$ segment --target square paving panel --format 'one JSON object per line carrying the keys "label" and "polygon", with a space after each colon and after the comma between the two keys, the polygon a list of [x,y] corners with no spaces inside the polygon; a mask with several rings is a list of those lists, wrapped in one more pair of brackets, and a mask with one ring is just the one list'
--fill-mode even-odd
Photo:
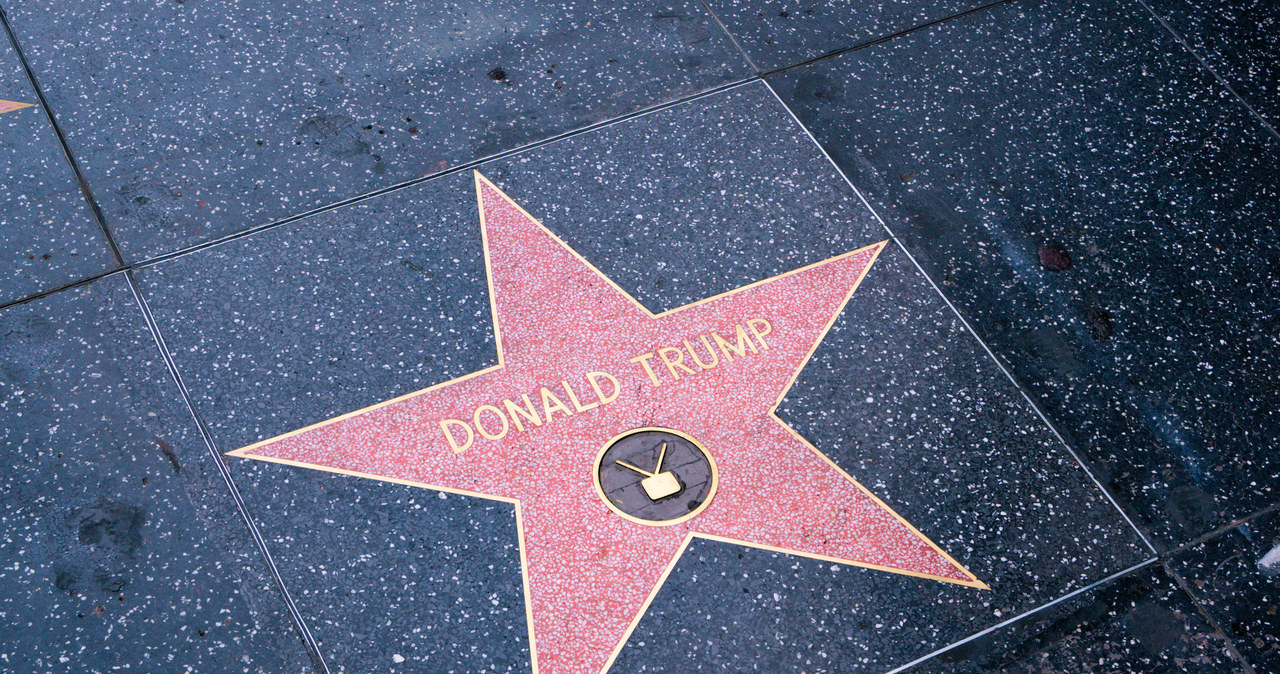
{"label": "square paving panel", "polygon": [[[1149,556],[1135,531],[1043,424],[898,248],[881,246],[885,232],[765,86],[754,83],[482,165],[483,177],[455,174],[151,266],[141,272],[142,284],[194,399],[222,450],[267,461],[229,458],[288,583],[331,664],[356,670],[455,661],[481,649],[499,671],[525,671],[532,655],[541,671],[596,671],[615,656],[619,670],[708,666],[704,651],[675,649],[675,634],[696,633],[719,649],[717,667],[756,658],[780,671],[874,671],[907,661],[1121,570]],[[591,485],[591,459],[607,456],[611,423],[683,431],[709,454],[718,489],[704,510],[646,525],[612,511]],[[627,349],[662,320],[695,320],[701,315],[730,337],[722,365],[705,367],[686,353],[684,380],[666,351],[651,380]],[[796,331],[820,304],[831,317],[796,375],[766,365],[796,352]],[[821,657],[795,658],[796,644],[814,643],[814,614],[855,617]],[[749,576],[767,600],[725,603],[702,583]],[[740,426],[724,423],[758,399],[774,405],[778,393],[759,384],[777,375],[788,390],[773,418],[751,416]],[[684,462],[659,470],[664,454],[647,446],[622,458],[643,471],[692,480]],[[463,409],[471,393],[491,391],[526,411]],[[583,374],[597,360],[620,384],[595,390]],[[731,303],[753,297],[772,320],[754,324]],[[592,333],[599,339],[582,344],[579,329],[624,320],[637,327]],[[694,567],[710,550],[723,555],[716,580]],[[673,542],[677,553],[633,555],[638,546]],[[524,610],[537,644],[513,640]],[[876,537],[849,536],[846,523],[859,517]],[[765,445],[777,452],[752,461],[738,459]],[[483,388],[500,376],[527,388]],[[558,558],[573,576],[543,573]],[[624,530],[585,558],[575,553]],[[734,537],[705,534],[712,525],[734,529]],[[501,495],[511,484],[526,490],[523,499]],[[617,571],[598,584],[600,564]],[[792,287],[818,273],[828,281]],[[403,396],[364,413],[330,419]],[[724,542],[754,537],[754,547]]]}

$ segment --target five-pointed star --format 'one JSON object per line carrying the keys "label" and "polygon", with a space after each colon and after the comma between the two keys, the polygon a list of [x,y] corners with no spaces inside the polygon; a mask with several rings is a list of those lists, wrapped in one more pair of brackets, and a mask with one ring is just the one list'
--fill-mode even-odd
{"label": "five-pointed star", "polygon": [[[506,501],[515,504],[524,568],[525,598],[535,672],[592,674],[607,669],[688,542],[695,536],[978,587],[987,587],[773,415],[774,410],[885,244],[877,244],[657,315],[648,311],[476,172],[476,181],[499,364],[448,382],[232,452],[237,455]],[[700,441],[719,468],[718,489],[706,508],[685,521],[658,527],[621,517],[606,505],[592,482],[600,449],[616,436],[638,427],[670,427]]]}

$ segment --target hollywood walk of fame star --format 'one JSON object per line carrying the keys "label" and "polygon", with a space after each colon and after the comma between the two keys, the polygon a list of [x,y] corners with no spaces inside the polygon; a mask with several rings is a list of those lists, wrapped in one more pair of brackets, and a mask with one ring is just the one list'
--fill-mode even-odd
{"label": "hollywood walk of fame star", "polygon": [[657,315],[646,309],[476,172],[476,185],[499,364],[451,381],[232,452],[230,454],[500,500],[515,504],[534,669],[543,674],[596,673],[608,668],[680,555],[694,536],[981,588],[983,584],[773,414],[778,404],[886,243],[879,243]]}

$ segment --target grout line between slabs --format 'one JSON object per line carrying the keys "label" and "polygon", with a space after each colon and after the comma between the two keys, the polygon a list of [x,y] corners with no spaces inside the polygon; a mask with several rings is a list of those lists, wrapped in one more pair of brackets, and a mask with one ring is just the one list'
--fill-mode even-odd
{"label": "grout line between slabs", "polygon": [[307,650],[320,672],[330,673],[317,644],[310,632],[271,555],[265,540],[249,512],[246,504],[206,424],[196,410],[193,400],[180,374],[132,270],[125,270],[124,274],[131,292],[144,318],[145,323],[160,352],[171,378],[178,388],[182,400],[196,424],[203,441],[255,544],[266,563],[272,579],[282,596],[290,617],[299,631]]}
{"label": "grout line between slabs", "polygon": [[1153,555],[1158,554],[1158,550],[1132,520],[1110,492],[1098,479],[1090,468],[1074,450],[1014,376],[1005,366],[986,342],[976,331],[897,236],[868,200],[790,107],[786,103],[768,81],[764,81],[765,86],[853,191],[862,203],[873,215],[897,246],[906,256],[997,367],[1021,395],[1031,409],[1088,476]]}
{"label": "grout line between slabs", "polygon": [[1241,664],[1247,674],[1256,674],[1256,671],[1240,651],[1236,648],[1234,640],[1228,636],[1216,619],[1210,614],[1200,601],[1191,591],[1184,578],[1179,574],[1168,564],[1168,559],[1163,559],[1160,564],[1167,574],[1172,577],[1179,588],[1189,599],[1203,618],[1215,631],[1222,640],[1226,651]]}
{"label": "grout line between slabs", "polygon": [[1241,105],[1277,139],[1280,139],[1280,132],[1270,123],[1247,101],[1236,90],[1200,53],[1191,46],[1177,30],[1151,7],[1146,0],[1137,0],[1166,31],[1184,48],[1193,55],[1202,67],[1212,75],[1214,79],[1228,91],[1237,102]]}
{"label": "grout line between slabs", "polygon": [[94,274],[66,284],[16,299],[0,303],[0,312],[10,307],[28,303],[68,290],[87,285],[112,275],[127,270],[128,266],[112,269]]}
{"label": "grout line between slabs", "polygon": [[1239,527],[1249,524],[1255,519],[1275,512],[1280,511],[1280,502],[1260,509],[1252,513],[1239,518],[1205,533],[1189,541],[1169,550],[1164,556],[1168,557],[1200,545]]}
{"label": "grout line between slabs", "polygon": [[1131,573],[1155,564],[1159,560],[1153,557],[1144,561],[1089,584],[1042,605],[1035,607],[1015,616],[977,632],[971,635],[890,670],[885,674],[896,674],[936,657],[952,649],[970,642],[1008,626],[1034,614],[1052,607]]}
{"label": "grout line between slabs", "polygon": [[722,20],[710,5],[708,0],[700,0],[700,4],[729,40],[750,67],[755,74],[760,75],[761,71],[757,64],[745,50],[737,38]]}
{"label": "grout line between slabs", "polygon": [[1182,575],[1169,565],[1169,561],[1178,553],[1188,550],[1250,523],[1255,519],[1280,511],[1280,504],[1273,504],[1197,537],[1191,541],[1170,550],[1160,557],[1165,570],[1175,581],[1208,623],[1217,631],[1222,638],[1226,649],[1244,668],[1247,674],[1256,674],[1256,669],[1236,646],[1235,641],[1222,627],[1191,589]]}
{"label": "grout line between slabs", "polygon": [[983,12],[1001,5],[1014,3],[1019,0],[995,0],[995,1],[957,13],[915,25],[897,32],[871,39],[863,42],[829,51],[814,57],[764,72],[761,76],[770,76],[790,70],[804,67],[833,57],[885,43],[918,31],[925,30],[949,21],[966,17],[973,14]]}
{"label": "grout line between slabs", "polygon": [[124,260],[121,251],[108,227],[104,216],[93,194],[90,186],[78,163],[61,126],[58,122],[39,82],[19,42],[2,5],[0,5],[0,21],[45,116],[56,136],[66,160],[69,164],[84,199],[93,216],[117,267],[124,267]]}
{"label": "grout line between slabs", "polygon": [[[331,211],[461,172],[579,135],[655,113],[706,97],[726,92],[759,80],[759,74],[748,77],[631,113],[466,162],[432,174],[386,187],[233,233],[133,263],[118,262],[116,267],[53,288],[0,303],[0,310],[41,299],[51,295],[85,285],[122,271],[138,270],[296,222]],[[105,230],[105,221],[90,193],[86,199],[99,217],[99,226]],[[114,237],[108,233],[103,234],[114,251]],[[64,153],[70,153],[69,146],[63,144]],[[0,19],[4,10],[0,7]]]}

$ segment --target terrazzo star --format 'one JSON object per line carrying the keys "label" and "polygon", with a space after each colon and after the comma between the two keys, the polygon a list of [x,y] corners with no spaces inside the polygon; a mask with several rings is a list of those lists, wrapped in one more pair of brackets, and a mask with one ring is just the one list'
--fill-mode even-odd
{"label": "terrazzo star", "polygon": [[[608,668],[683,550],[694,536],[980,588],[987,587],[775,416],[776,407],[885,245],[880,243],[660,314],[648,311],[478,173],[475,177],[498,357],[493,367],[232,452],[231,454],[514,503],[520,540],[533,669],[544,674],[595,673]],[[542,400],[540,423],[533,423],[536,401],[519,395],[572,381],[589,391],[584,373],[608,373],[589,413],[571,413],[569,406]],[[458,451],[442,438],[440,419],[487,422],[485,451]],[[492,401],[509,399],[529,416],[520,433],[498,433],[497,418],[506,416]],[[703,335],[716,335],[727,334],[724,365],[711,364],[713,337],[708,337],[706,355],[693,350]],[[689,361],[676,358],[687,342]]]}

